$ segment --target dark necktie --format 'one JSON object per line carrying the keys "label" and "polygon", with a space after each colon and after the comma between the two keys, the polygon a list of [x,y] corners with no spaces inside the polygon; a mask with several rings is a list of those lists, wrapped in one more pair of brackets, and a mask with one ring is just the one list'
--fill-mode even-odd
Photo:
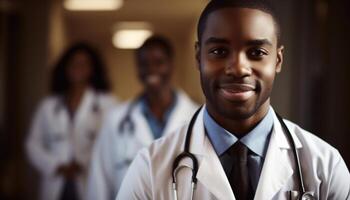
{"label": "dark necktie", "polygon": [[75,180],[69,179],[67,180],[65,180],[65,182],[63,186],[63,191],[62,189],[60,200],[77,200],[79,199],[78,196],[77,184],[76,184]]}
{"label": "dark necktie", "polygon": [[229,175],[229,181],[232,189],[237,200],[248,200],[253,199],[253,194],[249,178],[248,169],[247,163],[248,149],[245,145],[238,141],[229,149],[229,153],[231,157],[232,156],[234,162],[233,163],[232,169],[230,174]]}

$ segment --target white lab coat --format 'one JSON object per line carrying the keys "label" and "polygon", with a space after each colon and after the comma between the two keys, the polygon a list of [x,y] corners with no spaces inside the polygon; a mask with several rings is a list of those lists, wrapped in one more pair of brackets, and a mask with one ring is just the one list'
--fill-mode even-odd
{"label": "white lab coat", "polygon": [[61,96],[52,96],[45,99],[41,103],[34,116],[28,138],[26,142],[27,153],[30,161],[41,174],[40,199],[45,200],[55,200],[59,199],[64,182],[63,178],[55,175],[58,166],[69,163],[73,159],[83,166],[83,174],[78,177],[77,184],[78,192],[81,197],[85,193],[87,172],[89,167],[93,143],[100,127],[101,121],[107,110],[116,105],[116,101],[112,96],[105,94],[97,93],[91,89],[87,89],[84,93],[80,104],[75,114],[73,122],[70,119],[68,111],[63,104]]}
{"label": "white lab coat", "polygon": [[[111,112],[103,126],[101,133],[94,149],[88,184],[87,197],[88,200],[114,200],[118,191],[123,178],[130,164],[139,150],[150,145],[154,140],[153,134],[141,109],[140,103],[136,103],[135,107],[131,110],[131,119],[135,125],[135,129],[132,134],[128,130],[124,132],[119,132],[119,126],[121,121],[126,115],[130,102]],[[164,130],[164,134],[172,132],[187,123],[190,119],[191,115],[195,112],[198,107],[187,95],[177,90],[177,102],[170,115]]]}
{"label": "white lab coat", "polygon": [[[117,200],[145,199],[169,200],[173,198],[171,171],[172,164],[176,156],[183,152],[187,125],[174,133],[153,143],[148,149],[141,150],[131,165],[122,185]],[[312,134],[302,129],[298,126],[286,120],[285,121],[294,138],[300,157],[304,179],[307,191],[313,191],[318,200],[342,200],[349,199],[350,183],[350,177],[349,172],[342,158],[337,150]],[[274,126],[254,200],[268,200],[273,199],[277,200],[294,199],[298,192],[298,187],[297,170],[294,164],[294,159],[292,150],[278,120],[275,115],[274,120]],[[194,154],[199,161],[199,168],[197,176],[198,184],[194,194],[194,199],[203,200],[213,200],[217,199],[222,200],[234,200],[235,198],[219,159],[210,141],[205,133],[203,121],[203,109],[197,119],[193,129],[192,137],[190,147],[190,152]],[[191,178],[192,174],[190,168],[184,168],[177,174],[179,199],[190,199],[191,184]],[[190,159],[180,162],[180,166],[192,166]]]}

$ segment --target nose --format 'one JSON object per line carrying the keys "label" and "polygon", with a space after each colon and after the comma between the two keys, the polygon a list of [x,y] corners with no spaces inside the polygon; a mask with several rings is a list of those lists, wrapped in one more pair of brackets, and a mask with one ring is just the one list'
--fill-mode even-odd
{"label": "nose", "polygon": [[158,72],[160,68],[160,64],[157,62],[153,62],[149,64],[149,71],[153,73],[154,73]]}
{"label": "nose", "polygon": [[250,62],[245,58],[244,54],[241,54],[237,52],[238,53],[233,53],[228,60],[227,64],[226,62],[225,73],[226,75],[230,75],[235,77],[240,78],[251,75],[252,71],[252,69],[250,65]]}
{"label": "nose", "polygon": [[149,74],[156,73],[158,68],[158,66],[153,62],[144,62],[141,67],[141,69],[144,73]]}

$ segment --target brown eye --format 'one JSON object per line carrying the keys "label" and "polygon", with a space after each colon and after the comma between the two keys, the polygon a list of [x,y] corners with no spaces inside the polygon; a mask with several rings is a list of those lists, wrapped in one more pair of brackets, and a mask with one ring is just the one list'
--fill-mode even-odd
{"label": "brown eye", "polygon": [[269,54],[264,50],[262,49],[258,49],[254,48],[255,49],[251,49],[248,51],[248,55],[250,58],[258,60],[258,59],[262,59],[264,55],[265,56]]}
{"label": "brown eye", "polygon": [[211,50],[210,49],[209,53],[217,57],[223,57],[227,55],[228,54],[228,50],[224,48],[216,48]]}

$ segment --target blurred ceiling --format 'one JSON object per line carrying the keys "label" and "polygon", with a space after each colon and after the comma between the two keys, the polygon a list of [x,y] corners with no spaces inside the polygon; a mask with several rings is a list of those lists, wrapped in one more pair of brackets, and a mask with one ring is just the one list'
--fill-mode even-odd
{"label": "blurred ceiling", "polygon": [[68,30],[68,34],[73,40],[78,37],[84,39],[88,39],[93,38],[104,41],[110,41],[113,31],[113,27],[117,22],[124,21],[146,21],[152,24],[156,33],[165,34],[175,34],[181,37],[181,35],[188,35],[195,24],[200,12],[208,0],[125,0],[123,7],[121,9],[113,11],[72,11],[64,10],[64,17]]}

